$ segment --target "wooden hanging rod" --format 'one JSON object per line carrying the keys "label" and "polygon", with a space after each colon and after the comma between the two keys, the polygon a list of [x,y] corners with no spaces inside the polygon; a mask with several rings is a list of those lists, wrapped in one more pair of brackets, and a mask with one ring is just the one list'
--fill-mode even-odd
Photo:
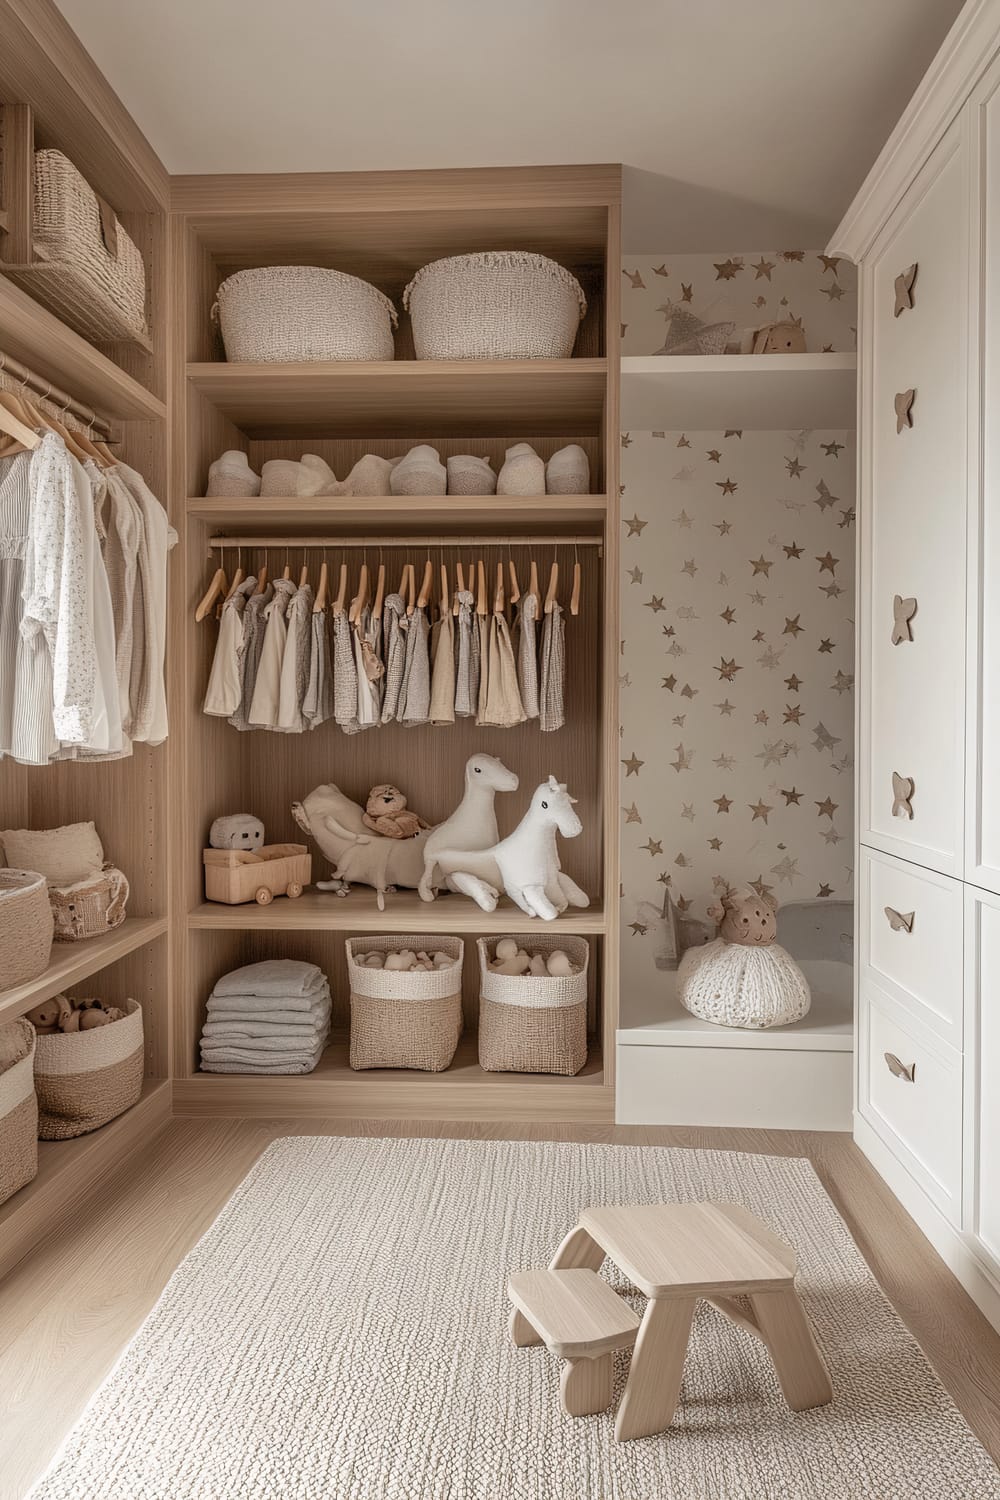
{"label": "wooden hanging rod", "polygon": [[111,439],[111,425],[90,408],[54,385],[44,377],[37,374],[17,360],[0,350],[0,377],[7,375],[42,401],[47,401],[60,412],[68,414],[107,440]]}
{"label": "wooden hanging rod", "polygon": [[254,549],[281,548],[295,550],[335,550],[388,548],[401,546],[431,550],[442,547],[503,548],[510,546],[562,546],[603,548],[604,542],[602,536],[588,535],[510,536],[493,537],[475,536],[397,536],[345,537],[287,536],[281,537],[250,535],[217,535],[210,538],[209,545],[210,550],[242,548]]}

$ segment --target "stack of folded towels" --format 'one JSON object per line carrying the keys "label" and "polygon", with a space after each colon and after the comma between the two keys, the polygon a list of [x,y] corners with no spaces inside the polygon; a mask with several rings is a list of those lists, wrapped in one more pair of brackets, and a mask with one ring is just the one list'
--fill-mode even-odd
{"label": "stack of folded towels", "polygon": [[327,978],[316,965],[299,961],[275,959],[244,966],[219,978],[207,1004],[207,1017],[201,1036],[201,1070],[222,1073],[300,1074],[314,1070],[329,1036],[332,998]]}

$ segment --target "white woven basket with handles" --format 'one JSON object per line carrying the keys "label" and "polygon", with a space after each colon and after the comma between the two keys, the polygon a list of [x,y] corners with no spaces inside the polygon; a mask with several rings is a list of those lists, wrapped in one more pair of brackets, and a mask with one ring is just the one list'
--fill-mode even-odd
{"label": "white woven basket with handles", "polygon": [[[464,942],[452,936],[366,936],[345,940],[351,1007],[350,1066],[357,1070],[372,1068],[406,1068],[437,1072],[446,1069],[452,1061],[462,1029],[462,980]],[[365,967],[363,957],[372,951],[384,954],[409,949],[428,952],[443,951],[456,962],[434,971],[399,971]]]}
{"label": "white woven basket with handles", "polygon": [[580,323],[586,312],[586,298],[578,281],[568,270],[546,256],[522,251],[490,251],[436,260],[419,270],[403,293],[403,306],[411,315],[415,352],[417,359],[499,359],[570,358]]}
{"label": "white woven basket with handles", "polygon": [[358,278],[335,270],[305,266],[275,266],[243,270],[232,275],[219,286],[212,316],[217,315],[228,361],[286,363],[349,360],[384,361],[395,358],[393,331],[398,321],[395,306],[379,289]]}
{"label": "white woven basket with handles", "polygon": [[543,1073],[571,1076],[579,1072],[587,1060],[587,1010],[590,945],[585,938],[542,933],[514,936],[527,951],[544,955],[561,948],[580,971],[568,976],[501,975],[490,968],[498,939],[477,939],[480,969],[480,1003],[478,1045],[480,1065],[485,1071]]}
{"label": "white woven basket with handles", "polygon": [[34,264],[2,267],[5,272],[85,337],[94,342],[147,339],[145,268],[142,255],[109,206],[101,200],[69,159],[58,150],[46,149],[35,152],[32,237]]}

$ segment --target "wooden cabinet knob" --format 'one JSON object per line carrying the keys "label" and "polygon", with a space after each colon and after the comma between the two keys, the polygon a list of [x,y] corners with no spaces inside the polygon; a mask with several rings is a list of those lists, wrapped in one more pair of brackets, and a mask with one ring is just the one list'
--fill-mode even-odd
{"label": "wooden cabinet knob", "polygon": [[904,777],[893,771],[892,776],[893,802],[892,807],[892,817],[904,817],[912,820],[913,816],[912,800],[915,788],[913,778]]}
{"label": "wooden cabinet knob", "polygon": [[893,599],[893,607],[894,621],[891,638],[891,643],[895,645],[913,640],[911,622],[917,611],[917,599],[913,597],[903,597],[896,593]]}
{"label": "wooden cabinet knob", "polygon": [[906,1066],[894,1053],[886,1052],[883,1057],[889,1069],[897,1078],[910,1083],[915,1082],[915,1062]]}
{"label": "wooden cabinet knob", "polygon": [[896,429],[897,435],[907,428],[912,428],[913,420],[912,409],[917,388],[910,388],[904,391],[896,393],[894,400],[894,406],[896,417]]}
{"label": "wooden cabinet knob", "polygon": [[893,931],[904,931],[908,934],[912,932],[915,912],[902,913],[887,905],[884,909],[884,913]]}
{"label": "wooden cabinet knob", "polygon": [[914,304],[913,297],[913,287],[918,269],[918,263],[914,263],[896,277],[894,281],[894,317],[898,318],[903,312],[912,308]]}

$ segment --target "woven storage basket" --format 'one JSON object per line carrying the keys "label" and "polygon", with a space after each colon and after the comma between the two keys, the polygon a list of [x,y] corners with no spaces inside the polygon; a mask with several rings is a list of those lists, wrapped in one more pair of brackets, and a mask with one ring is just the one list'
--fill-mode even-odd
{"label": "woven storage basket", "polygon": [[45,970],[49,962],[53,937],[53,918],[45,877],[35,872],[0,867],[0,984],[7,989],[31,981]]}
{"label": "woven storage basket", "polygon": [[136,1001],[128,998],[121,1007],[127,1014],[121,1019],[87,1031],[37,1036],[35,1058],[35,1081],[39,1110],[39,1138],[51,1140],[72,1138],[99,1128],[135,1104],[141,1095],[144,1066],[142,1010]]}
{"label": "woven storage basket", "polygon": [[277,266],[243,270],[226,279],[218,289],[216,306],[227,359],[233,362],[302,362],[348,360],[393,360],[394,354],[393,330],[398,322],[395,306],[381,291],[361,279],[334,270],[304,266]]}
{"label": "woven storage basket", "polygon": [[38,1109],[33,1077],[35,1042],[34,1028],[24,1018],[11,1023],[23,1037],[24,1056],[0,1073],[0,1204],[36,1176],[38,1165]]}
{"label": "woven storage basket", "polygon": [[[353,1069],[404,1068],[435,1072],[446,1070],[452,1061],[462,1029],[462,979],[463,941],[453,937],[408,935],[404,937],[381,936],[347,939],[346,946],[351,1008],[350,1064]],[[458,961],[452,967],[431,972],[400,972],[366,968],[357,957],[375,951],[384,953],[406,949],[444,952]]]}
{"label": "woven storage basket", "polygon": [[425,266],[414,276],[403,294],[403,304],[411,317],[417,359],[498,359],[569,358],[572,353],[578,328],[586,310],[586,299],[578,281],[565,268],[545,256],[521,251],[492,251],[442,259]]}
{"label": "woven storage basket", "polygon": [[589,945],[586,939],[534,933],[515,938],[527,951],[544,955],[561,948],[580,969],[579,974],[563,977],[517,976],[498,974],[488,967],[495,955],[496,939],[478,939],[480,970],[479,1063],[484,1070],[494,1072],[519,1072],[576,1075],[587,1060],[587,1004]]}
{"label": "woven storage basket", "polygon": [[124,922],[130,889],[127,877],[115,867],[109,865],[96,874],[69,886],[49,886],[48,895],[55,926],[55,940],[59,942],[74,942],[99,936],[115,929]]}
{"label": "woven storage basket", "polygon": [[108,205],[102,202],[69,159],[57,150],[46,149],[35,152],[32,239],[34,260],[30,265],[3,266],[4,271],[56,313],[62,320],[91,341],[137,340],[147,344],[145,267],[141,253]]}

